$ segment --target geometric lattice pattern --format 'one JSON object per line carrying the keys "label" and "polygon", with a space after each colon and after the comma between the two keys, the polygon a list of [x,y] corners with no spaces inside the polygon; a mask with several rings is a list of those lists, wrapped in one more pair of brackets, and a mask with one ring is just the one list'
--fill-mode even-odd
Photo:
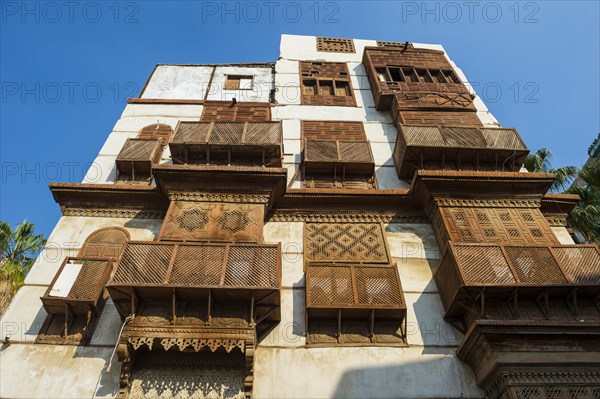
{"label": "geometric lattice pattern", "polygon": [[598,271],[600,267],[600,251],[594,245],[567,245],[533,246],[500,245],[465,243],[450,243],[451,253],[457,268],[461,271],[465,285],[512,285],[516,284],[529,285],[591,284],[598,284]]}
{"label": "geometric lattice pattern", "polygon": [[326,52],[333,52],[352,53],[356,53],[355,49],[354,44],[352,39],[335,38],[325,37],[317,37],[317,51]]}
{"label": "geometric lattice pattern", "polygon": [[514,388],[513,389],[517,399],[596,399],[600,398],[600,387],[595,388],[582,386],[574,386],[567,387],[560,385],[562,386],[530,386]]}
{"label": "geometric lattice pattern", "polygon": [[242,212],[238,210],[232,211],[227,211],[222,214],[219,219],[219,225],[220,229],[228,231],[234,233],[241,230],[245,230],[250,222],[250,218],[248,216],[248,212]]}
{"label": "geometric lattice pattern", "polygon": [[255,204],[178,201],[172,201],[170,207],[164,220],[160,235],[160,240],[183,240],[187,241],[210,240],[261,242],[264,222],[264,206],[260,204]]}
{"label": "geometric lattice pattern", "polygon": [[509,208],[443,207],[440,210],[448,228],[448,233],[450,240],[458,242],[473,242],[527,244],[539,244],[558,243],[555,235],[539,209],[520,208],[514,209]]}
{"label": "geometric lattice pattern", "polygon": [[[244,399],[244,380],[245,374],[243,357],[231,354],[211,353],[207,355],[200,353],[162,352],[140,352],[134,366],[129,386],[129,399],[150,399],[183,398],[206,399],[221,398]],[[211,359],[218,356],[225,359]]]}
{"label": "geometric lattice pattern", "polygon": [[557,259],[565,271],[575,283],[581,284],[600,285],[600,257],[598,251],[598,247],[590,246],[584,246],[580,245],[576,247],[554,247],[553,251]]}
{"label": "geometric lattice pattern", "polygon": [[94,301],[96,300],[95,296],[97,295],[99,287],[104,285],[103,277],[105,276],[105,272],[109,262],[103,261],[83,261],[84,266],[83,266],[72,287],[67,297],[68,299],[72,299],[88,301]]}
{"label": "geometric lattice pattern", "polygon": [[[50,285],[41,299],[47,312],[51,314],[65,314],[65,305],[69,305],[69,312],[72,314],[87,314],[90,309],[96,307],[102,298],[104,287],[110,277],[112,260],[94,260],[78,257],[67,257],[64,261]],[[72,263],[79,264],[83,264],[70,290],[66,296],[55,296],[51,295],[52,290],[57,280],[67,265]]]}
{"label": "geometric lattice pattern", "polygon": [[521,283],[534,284],[566,283],[567,281],[551,253],[549,248],[545,247],[522,247],[506,246],[505,250],[509,260],[514,267]]}
{"label": "geometric lattice pattern", "polygon": [[355,265],[342,266],[309,265],[307,269],[307,307],[364,307],[368,308],[387,307],[404,307],[404,302],[398,275],[395,267],[386,267]]}
{"label": "geometric lattice pattern", "polygon": [[491,285],[502,284],[514,284],[516,281],[504,256],[500,247],[496,246],[483,246],[455,245],[453,248],[457,264],[459,264],[465,277],[466,283],[475,284],[487,284]]}
{"label": "geometric lattice pattern", "polygon": [[318,262],[389,263],[387,253],[385,241],[381,225],[376,223],[305,223],[305,254],[308,261]]}
{"label": "geometric lattice pattern", "polygon": [[206,224],[208,223],[209,219],[207,212],[203,210],[197,209],[192,209],[188,210],[183,210],[175,219],[181,228],[189,232],[192,232],[198,230],[205,230]]}
{"label": "geometric lattice pattern", "polygon": [[244,286],[272,288],[277,286],[279,279],[279,250],[277,245],[257,244],[177,244],[132,242],[126,245],[120,262],[117,266],[111,285],[142,286],[149,285],[199,287],[240,287]]}

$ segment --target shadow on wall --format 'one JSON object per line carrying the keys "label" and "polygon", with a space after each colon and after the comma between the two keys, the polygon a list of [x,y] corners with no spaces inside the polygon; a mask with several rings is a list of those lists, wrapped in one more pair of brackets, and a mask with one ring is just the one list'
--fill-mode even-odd
{"label": "shadow on wall", "polygon": [[[409,344],[416,343],[420,340],[419,344],[423,345],[422,350],[422,354],[435,353],[437,347],[456,347],[461,343],[463,336],[455,327],[445,321],[443,317],[445,312],[434,281],[432,277],[428,283],[425,291],[419,294],[417,300],[411,303],[409,301],[408,306],[413,306],[413,313],[416,320],[408,320],[407,336],[409,334]],[[426,262],[434,275],[440,261],[434,260],[427,260]],[[418,334],[420,337],[410,338],[411,333],[413,336]]]}
{"label": "shadow on wall", "polygon": [[402,398],[485,398],[484,394],[477,386],[472,371],[465,365],[453,358],[452,353],[449,349],[432,349],[430,353],[436,359],[428,360],[420,360],[403,364],[377,367],[367,367],[346,371],[341,378],[332,397],[336,399],[371,398],[375,399]]}

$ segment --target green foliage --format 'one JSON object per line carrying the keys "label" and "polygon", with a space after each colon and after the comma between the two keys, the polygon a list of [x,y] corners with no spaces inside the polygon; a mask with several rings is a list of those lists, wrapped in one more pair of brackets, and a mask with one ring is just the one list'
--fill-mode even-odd
{"label": "green foliage", "polygon": [[46,243],[46,239],[41,235],[34,235],[35,226],[31,223],[24,222],[20,224],[13,230],[7,222],[0,222],[0,273],[4,279],[8,280],[14,288],[18,288],[23,285],[25,278],[35,261],[36,256]]}
{"label": "green foliage", "polygon": [[546,148],[540,148],[537,152],[529,154],[526,159],[524,165],[529,172],[544,173],[554,173],[556,176],[555,180],[550,189],[551,192],[561,192],[568,188],[571,183],[577,176],[579,172],[578,168],[574,166],[566,166],[555,169],[552,166],[552,160],[553,156],[550,150]]}
{"label": "green foliage", "polygon": [[571,187],[565,192],[579,195],[581,199],[580,201],[571,212],[568,217],[568,224],[582,234],[588,241],[600,244],[600,161],[594,165],[589,167],[584,167],[580,173],[579,177],[582,183]]}

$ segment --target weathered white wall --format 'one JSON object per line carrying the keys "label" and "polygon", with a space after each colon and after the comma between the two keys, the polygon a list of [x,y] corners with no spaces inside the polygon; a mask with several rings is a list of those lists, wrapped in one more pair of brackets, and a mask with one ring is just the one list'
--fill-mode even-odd
{"label": "weathered white wall", "polygon": [[[230,66],[226,67],[217,67],[210,88],[207,100],[230,101],[233,97],[242,102],[268,102],[271,90],[274,88],[274,78],[272,68],[256,67]],[[239,90],[225,90],[226,75],[244,75],[253,76],[252,88],[243,88]]]}
{"label": "weathered white wall", "polygon": [[[179,121],[199,121],[203,106],[188,104],[128,104],[103,145],[97,157],[90,166],[82,182],[96,184],[104,184],[114,182],[116,178],[115,160],[127,138],[135,138],[141,129],[149,125],[158,123],[168,125],[174,130]],[[164,164],[171,163],[169,149],[166,145],[160,162]]]}
{"label": "weathered white wall", "polygon": [[562,244],[575,244],[574,240],[565,227],[551,227],[551,228],[559,242]]}
{"label": "weathered white wall", "polygon": [[203,99],[209,82],[213,67],[209,66],[160,65],[158,65],[154,71],[143,93],[142,98],[159,99],[190,99],[199,100]]}

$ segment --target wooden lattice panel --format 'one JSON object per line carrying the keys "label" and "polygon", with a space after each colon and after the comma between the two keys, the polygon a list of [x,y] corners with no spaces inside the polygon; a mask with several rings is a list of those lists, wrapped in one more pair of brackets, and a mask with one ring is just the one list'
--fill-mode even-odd
{"label": "wooden lattice panel", "polygon": [[117,227],[101,228],[89,235],[82,247],[77,257],[89,257],[110,258],[116,260],[119,256],[124,246],[131,236],[129,234],[125,229]]}
{"label": "wooden lattice panel", "polygon": [[308,261],[323,262],[338,262],[389,263],[388,253],[381,224],[373,223],[306,223],[304,235],[305,247],[305,256]]}
{"label": "wooden lattice panel", "polygon": [[188,287],[253,287],[276,288],[280,283],[279,247],[275,245],[245,244],[179,244],[130,242],[126,246],[110,286],[114,287],[120,286],[146,286],[150,285]]}
{"label": "wooden lattice panel", "polygon": [[545,247],[520,247],[508,246],[504,249],[508,258],[513,266],[520,281],[527,284],[560,284],[567,283],[565,276],[561,270],[550,249]]}
{"label": "wooden lattice panel", "polygon": [[269,103],[249,103],[239,102],[235,104],[224,101],[207,101],[204,105],[200,120],[203,122],[266,122],[271,120],[271,112]]}
{"label": "wooden lattice panel", "polygon": [[326,105],[349,106],[355,106],[356,103],[350,79],[347,63],[306,61],[300,61],[300,81],[301,79],[302,104],[311,105]]}
{"label": "wooden lattice panel", "polygon": [[597,247],[585,246],[579,246],[577,247],[557,247],[553,248],[554,253],[565,271],[575,282],[581,284],[600,285],[600,257]]}
{"label": "wooden lattice panel", "polygon": [[354,141],[366,141],[366,134],[364,130],[364,126],[362,122],[344,121],[301,121],[302,138],[309,140],[331,140]]}
{"label": "wooden lattice panel", "polygon": [[370,308],[385,307],[404,307],[405,305],[396,267],[362,266],[358,265],[334,266],[310,265],[307,269],[307,307],[346,307],[357,306]]}
{"label": "wooden lattice panel", "polygon": [[138,134],[138,138],[147,139],[154,139],[159,140],[162,145],[164,145],[168,143],[174,130],[169,125],[163,124],[152,124],[154,125],[149,125],[141,129]]}
{"label": "wooden lattice panel", "polygon": [[528,399],[595,399],[600,398],[600,386],[594,387],[581,386],[575,382],[571,384],[561,384],[560,386],[540,385],[514,387],[511,389],[515,396],[511,396],[507,393],[505,398]]}
{"label": "wooden lattice panel", "polygon": [[180,201],[172,201],[164,221],[160,236],[160,240],[222,240],[243,241],[262,242],[264,219],[264,206],[257,204],[207,203]]}
{"label": "wooden lattice panel", "polygon": [[525,244],[529,243],[536,244],[550,244],[558,242],[547,221],[539,209],[527,208],[490,208],[450,207],[441,209],[448,235],[450,240],[458,242],[483,242]]}
{"label": "wooden lattice panel", "polygon": [[356,53],[354,45],[353,39],[336,38],[324,37],[317,37],[317,51],[328,52]]}
{"label": "wooden lattice panel", "polygon": [[376,189],[375,181],[372,175],[360,175],[332,176],[332,174],[316,173],[305,173],[302,182],[304,188],[333,188],[356,189]]}

